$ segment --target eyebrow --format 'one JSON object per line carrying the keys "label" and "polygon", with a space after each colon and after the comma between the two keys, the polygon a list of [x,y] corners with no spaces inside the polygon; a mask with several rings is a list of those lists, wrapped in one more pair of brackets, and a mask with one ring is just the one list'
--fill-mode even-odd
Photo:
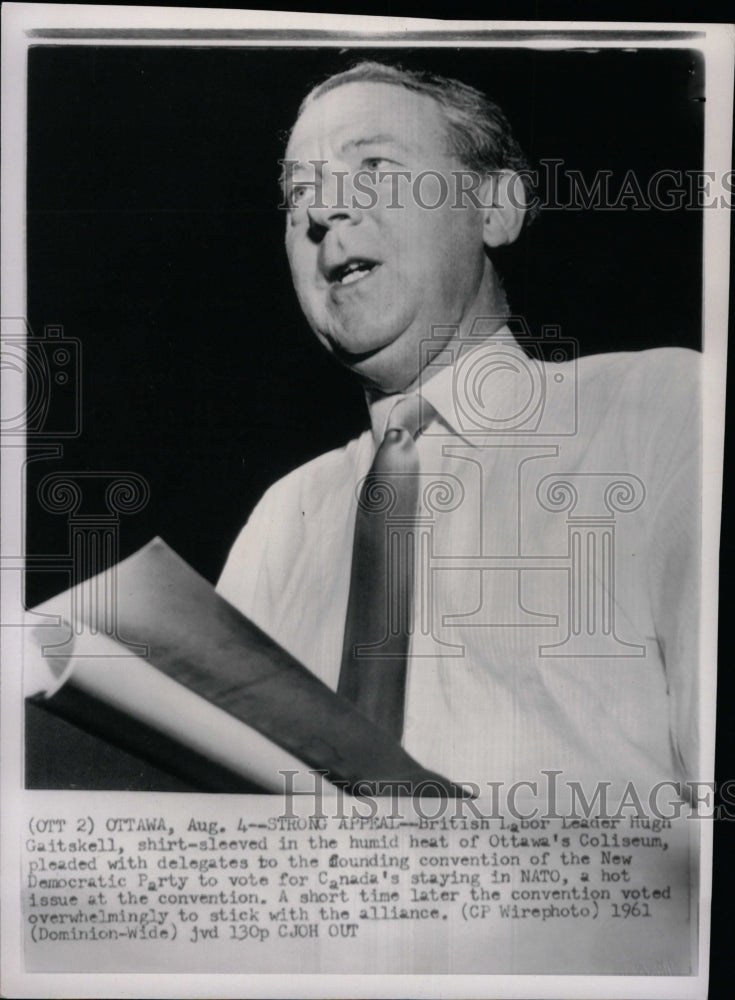
{"label": "eyebrow", "polygon": [[340,151],[345,151],[351,149],[358,149],[368,145],[379,144],[389,144],[397,147],[404,151],[408,150],[404,143],[394,135],[387,133],[379,133],[369,136],[348,140],[340,147]]}
{"label": "eyebrow", "polygon": [[[409,148],[394,135],[387,133],[378,133],[367,136],[348,140],[340,145],[338,152],[342,153],[376,144],[390,144],[404,152]],[[291,168],[290,172],[282,171],[280,182],[282,186],[288,179],[293,180],[294,175],[314,170],[314,161],[289,161]]]}

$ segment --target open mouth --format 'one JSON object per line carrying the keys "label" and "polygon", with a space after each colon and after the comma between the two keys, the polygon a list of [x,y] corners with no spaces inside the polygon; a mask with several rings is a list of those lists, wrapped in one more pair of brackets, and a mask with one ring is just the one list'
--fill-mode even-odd
{"label": "open mouth", "polygon": [[338,284],[344,286],[356,283],[368,276],[379,266],[377,262],[358,258],[354,258],[331,269],[328,274],[328,280],[333,284]]}

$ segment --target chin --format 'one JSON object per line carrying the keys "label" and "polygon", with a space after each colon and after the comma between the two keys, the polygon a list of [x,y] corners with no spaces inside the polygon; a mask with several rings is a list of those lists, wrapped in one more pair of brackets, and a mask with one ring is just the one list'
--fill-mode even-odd
{"label": "chin", "polygon": [[398,337],[381,347],[349,360],[341,359],[358,377],[384,393],[402,392],[415,381],[420,372],[421,364],[418,350]]}
{"label": "chin", "polygon": [[391,346],[400,336],[400,332],[384,326],[377,328],[354,324],[353,328],[342,327],[321,335],[321,338],[336,355],[348,361],[352,357],[357,363],[366,356],[371,356],[383,351]]}

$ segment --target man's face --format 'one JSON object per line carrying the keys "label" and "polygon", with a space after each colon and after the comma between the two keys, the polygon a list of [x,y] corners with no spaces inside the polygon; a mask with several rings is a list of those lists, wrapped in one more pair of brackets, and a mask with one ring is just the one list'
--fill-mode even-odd
{"label": "man's face", "polygon": [[[391,84],[361,82],[342,85],[315,100],[296,122],[287,151],[287,178],[294,200],[287,219],[286,245],[295,288],[304,314],[322,343],[346,365],[387,391],[402,389],[419,374],[420,341],[431,336],[432,325],[460,324],[478,294],[485,266],[482,211],[471,206],[456,208],[456,182],[452,174],[463,166],[450,150],[445,121],[437,104],[430,98]],[[378,172],[408,171],[411,176],[378,179]],[[435,173],[424,177],[414,198],[415,179],[427,170]],[[444,190],[435,172],[447,178]],[[362,179],[363,192],[351,186]]]}

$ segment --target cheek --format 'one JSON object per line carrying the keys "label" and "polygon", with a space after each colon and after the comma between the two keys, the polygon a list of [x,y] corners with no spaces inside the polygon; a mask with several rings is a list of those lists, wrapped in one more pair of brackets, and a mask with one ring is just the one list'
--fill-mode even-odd
{"label": "cheek", "polygon": [[464,261],[469,267],[472,258],[481,257],[483,253],[483,233],[482,220],[476,212],[461,208],[453,209],[449,201],[443,201],[436,209],[422,208],[413,204],[412,209],[404,211],[395,221],[394,232],[395,239],[405,250],[408,258],[434,263],[434,269],[440,269],[448,262],[453,262],[459,267]]}
{"label": "cheek", "polygon": [[287,241],[286,247],[293,285],[300,298],[308,293],[313,286],[314,263],[309,258],[308,252],[302,247]]}
{"label": "cheek", "polygon": [[460,209],[445,213],[442,219],[438,221],[442,237],[441,244],[443,248],[444,267],[460,276],[474,272],[477,267],[481,267],[484,260],[484,252],[483,231],[481,221],[474,215]]}

